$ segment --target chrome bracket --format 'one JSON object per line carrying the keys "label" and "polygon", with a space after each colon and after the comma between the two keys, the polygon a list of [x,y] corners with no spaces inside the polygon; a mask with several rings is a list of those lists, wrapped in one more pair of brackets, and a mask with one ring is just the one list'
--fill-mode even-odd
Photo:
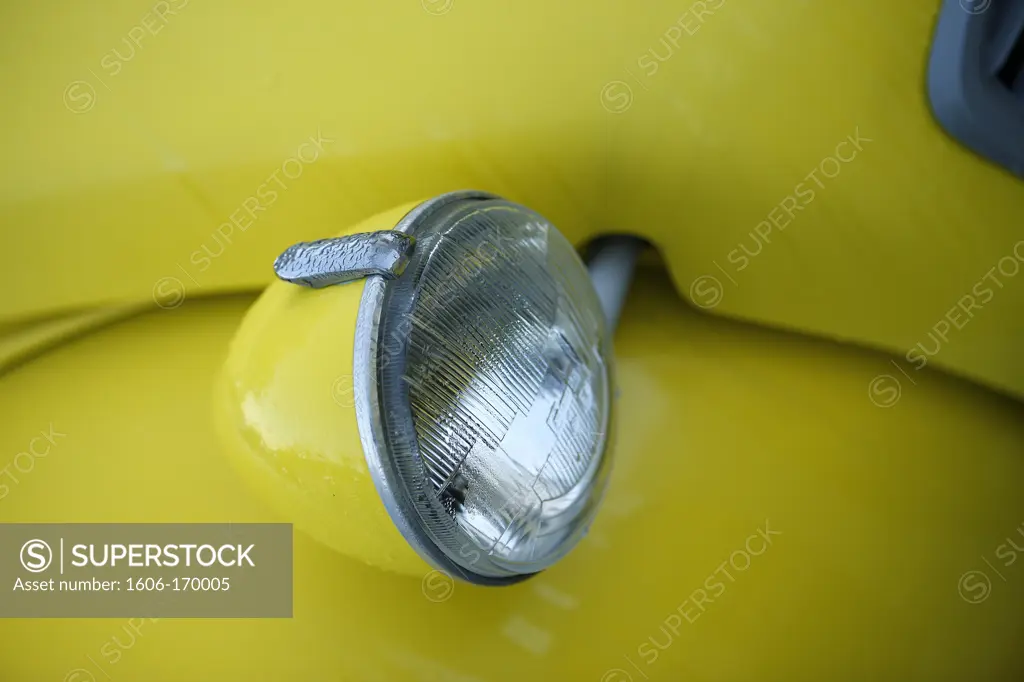
{"label": "chrome bracket", "polygon": [[372,275],[380,275],[387,279],[393,279],[401,275],[408,263],[415,241],[414,236],[391,230],[385,230],[298,243],[285,250],[274,262],[275,273],[282,280],[292,283],[317,289],[354,281]]}

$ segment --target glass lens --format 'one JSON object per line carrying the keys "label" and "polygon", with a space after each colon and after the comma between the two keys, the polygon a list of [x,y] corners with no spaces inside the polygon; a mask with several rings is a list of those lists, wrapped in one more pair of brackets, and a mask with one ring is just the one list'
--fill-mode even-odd
{"label": "glass lens", "polygon": [[385,328],[402,329],[403,362],[383,369],[382,380],[393,384],[383,395],[406,403],[415,435],[394,439],[409,493],[430,536],[453,561],[469,571],[490,576],[530,573],[546,567],[566,553],[585,531],[604,489],[604,448],[609,409],[609,348],[600,306],[583,263],[567,240],[541,216],[505,201],[486,201],[450,215],[417,237],[416,253],[406,273],[414,284],[384,305]]}

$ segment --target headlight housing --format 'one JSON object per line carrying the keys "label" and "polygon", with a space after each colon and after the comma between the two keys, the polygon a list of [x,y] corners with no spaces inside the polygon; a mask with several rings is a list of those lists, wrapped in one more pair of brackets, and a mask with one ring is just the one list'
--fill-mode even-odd
{"label": "headlight housing", "polygon": [[[479,584],[507,584],[536,573],[562,558],[586,533],[603,494],[611,464],[607,449],[612,397],[610,332],[587,269],[569,242],[550,222],[531,210],[486,193],[466,191],[440,196],[417,206],[392,230],[297,246],[284,253],[276,266],[281,277],[315,287],[368,276],[356,321],[353,367],[353,393],[360,437],[369,470],[388,513],[410,545],[431,565],[456,577]],[[321,263],[311,269],[303,261]]]}

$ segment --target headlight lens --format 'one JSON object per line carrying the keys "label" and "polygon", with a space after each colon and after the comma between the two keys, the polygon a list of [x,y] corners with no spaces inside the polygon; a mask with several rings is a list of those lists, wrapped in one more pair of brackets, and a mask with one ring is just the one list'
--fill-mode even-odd
{"label": "headlight lens", "polygon": [[415,247],[400,278],[369,277],[360,309],[354,363],[356,407],[365,454],[386,507],[405,537],[434,565],[471,582],[501,585],[551,566],[584,535],[603,493],[609,466],[606,445],[610,416],[610,341],[601,307],[585,267],[571,245],[552,224],[533,211],[487,194],[465,192],[441,196],[416,208],[395,229],[415,237]]}

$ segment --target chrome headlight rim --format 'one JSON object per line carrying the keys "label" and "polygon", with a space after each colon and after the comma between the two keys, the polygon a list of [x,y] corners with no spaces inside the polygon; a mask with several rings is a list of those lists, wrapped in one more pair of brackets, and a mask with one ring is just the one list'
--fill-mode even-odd
{"label": "chrome headlight rim", "polygon": [[[475,571],[451,557],[429,531],[408,483],[413,472],[404,471],[392,453],[392,444],[396,436],[414,444],[417,440],[411,405],[397,396],[382,383],[382,372],[391,364],[403,368],[408,348],[389,352],[384,340],[388,325],[384,317],[388,296],[401,286],[414,287],[414,282],[371,274],[366,280],[357,316],[353,360],[353,392],[358,428],[365,458],[373,481],[387,512],[406,541],[433,568],[469,583],[492,586],[510,585],[526,579],[557,562],[576,545],[589,528],[606,489],[611,468],[608,433],[613,429],[614,411],[612,407],[614,364],[610,333],[602,341],[606,374],[603,422],[607,427],[603,433],[592,465],[595,469],[583,522],[553,555],[537,571],[497,575]],[[530,210],[490,193],[472,190],[464,190],[441,195],[419,204],[401,219],[393,230],[413,237],[451,216],[482,202],[499,202],[534,213]],[[414,480],[427,481],[422,471]]]}

